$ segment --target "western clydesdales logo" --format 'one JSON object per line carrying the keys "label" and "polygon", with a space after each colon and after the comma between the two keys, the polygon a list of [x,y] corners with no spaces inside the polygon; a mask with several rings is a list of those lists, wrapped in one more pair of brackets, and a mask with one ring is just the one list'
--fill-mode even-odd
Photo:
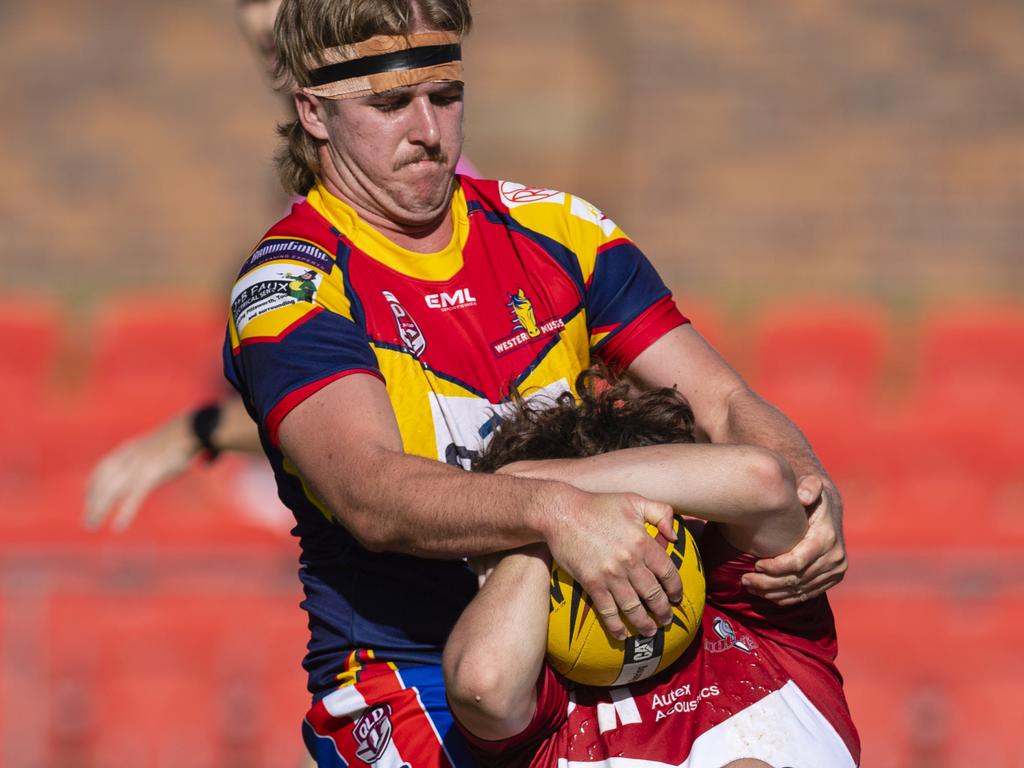
{"label": "western clydesdales logo", "polygon": [[492,344],[495,354],[501,356],[515,350],[525,344],[564,329],[564,323],[561,318],[555,317],[542,323],[538,323],[531,300],[527,296],[521,287],[515,294],[507,294],[509,300],[506,304],[510,311],[514,333],[507,337]]}
{"label": "western clydesdales logo", "polygon": [[387,301],[390,307],[395,320],[399,337],[403,345],[414,357],[419,358],[426,349],[426,340],[416,323],[408,312],[391,292],[382,290],[382,294]]}
{"label": "western clydesdales logo", "polygon": [[353,727],[353,736],[356,742],[356,756],[365,763],[372,765],[380,759],[391,742],[392,726],[390,718],[392,707],[388,704],[381,704],[371,708],[356,721]]}

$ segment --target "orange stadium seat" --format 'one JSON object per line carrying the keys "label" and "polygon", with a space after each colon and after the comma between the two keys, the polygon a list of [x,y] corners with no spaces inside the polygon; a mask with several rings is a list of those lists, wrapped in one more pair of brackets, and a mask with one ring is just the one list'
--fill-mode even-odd
{"label": "orange stadium seat", "polygon": [[920,331],[920,358],[918,363],[916,393],[919,407],[932,412],[953,410],[977,418],[991,417],[1005,424],[1007,429],[1017,429],[1024,420],[1024,305],[997,305],[985,304],[933,311],[922,320]]}
{"label": "orange stadium seat", "polygon": [[[964,578],[985,578],[986,563],[979,559],[960,575],[924,556],[917,560],[895,561],[894,573],[902,572],[903,578],[866,577],[858,584],[845,585],[833,593],[831,599],[837,620],[840,653],[838,661],[853,716],[861,735],[864,765],[897,768],[909,765],[941,765],[936,756],[981,755],[978,745],[997,745],[998,755],[1009,756],[1006,746],[1012,736],[1014,750],[1019,712],[1015,707],[1000,707],[999,701],[1016,701],[1021,692],[1024,668],[1018,650],[1024,637],[1024,623],[1020,619],[1024,593],[997,589],[998,579],[991,573],[982,594],[957,596],[957,587],[965,588]],[[1013,765],[1005,760],[974,762],[953,759],[948,765]],[[997,691],[1016,694],[1008,698],[988,698]],[[1003,578],[1014,580],[1012,572]]]}
{"label": "orange stadium seat", "polygon": [[4,362],[0,367],[0,402],[4,403],[4,416],[0,423],[0,496],[7,505],[32,505],[37,499],[38,481],[44,465],[40,436],[44,414],[49,404],[48,396],[61,339],[61,314],[56,304],[49,300],[7,296],[0,299],[0,357]]}
{"label": "orange stadium seat", "polygon": [[839,473],[870,450],[872,416],[877,409],[882,370],[888,343],[888,330],[881,308],[869,304],[836,301],[825,303],[793,302],[765,310],[756,321],[752,335],[753,360],[751,381],[756,391],[787,414],[804,432],[831,472]]}
{"label": "orange stadium seat", "polygon": [[790,303],[765,310],[757,320],[753,330],[754,366],[754,382],[758,391],[785,410],[817,409],[861,413],[873,405],[879,383],[887,342],[887,330],[881,309],[874,305],[837,302],[822,304]]}
{"label": "orange stadium seat", "polygon": [[973,424],[950,418],[946,414],[915,412],[893,417],[873,429],[871,449],[854,469],[836,478],[846,494],[847,515],[844,523],[849,546],[860,548],[905,549],[944,549],[950,551],[992,550],[1007,553],[1024,545],[1024,513],[1018,505],[1024,492],[1024,459],[1020,454],[979,432]]}
{"label": "orange stadium seat", "polygon": [[87,407],[137,413],[141,419],[159,419],[194,404],[197,400],[224,391],[226,387],[221,371],[221,351],[227,314],[222,303],[208,299],[167,295],[117,299],[103,306],[95,320],[93,334],[93,351],[86,397]]}
{"label": "orange stadium seat", "polygon": [[300,663],[305,633],[296,595],[269,590],[255,578],[248,588],[197,582],[191,589],[173,588],[90,590],[81,588],[55,595],[49,602],[45,648],[40,667],[50,673],[39,689],[50,714],[48,749],[52,765],[75,755],[85,765],[279,766],[295,763],[302,750],[297,728],[308,702]]}
{"label": "orange stadium seat", "polygon": [[15,391],[28,396],[38,395],[48,384],[60,340],[61,328],[61,315],[57,306],[50,299],[30,299],[7,296],[0,299],[0,354],[5,362],[0,371],[0,382],[5,388],[4,393]]}

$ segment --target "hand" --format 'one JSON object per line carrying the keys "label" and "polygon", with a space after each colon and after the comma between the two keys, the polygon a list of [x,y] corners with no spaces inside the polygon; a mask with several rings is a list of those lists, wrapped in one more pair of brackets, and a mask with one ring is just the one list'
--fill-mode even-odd
{"label": "hand", "polygon": [[153,490],[182,473],[201,450],[191,428],[191,411],[173,419],[155,430],[123,444],[105,456],[93,470],[87,485],[83,523],[87,528],[97,528],[113,515],[111,528],[119,532],[128,527],[134,519],[142,502]]}
{"label": "hand", "polygon": [[682,585],[676,568],[664,550],[644,528],[644,522],[654,524],[667,539],[676,540],[672,530],[673,510],[669,505],[645,499],[635,494],[587,494],[583,505],[569,511],[570,524],[556,525],[549,534],[548,543],[553,557],[587,591],[602,622],[610,634],[621,640],[627,636],[623,615],[642,636],[654,636],[659,625],[668,625],[672,619],[671,603],[678,603],[682,596]]}
{"label": "hand", "polygon": [[809,513],[808,528],[803,538],[788,552],[773,558],[757,561],[754,572],[743,576],[743,585],[750,593],[766,598],[783,606],[794,605],[820,595],[840,582],[846,573],[848,566],[842,531],[842,500],[834,486],[825,485],[821,477],[816,475],[806,475],[800,479],[797,488],[798,497]]}

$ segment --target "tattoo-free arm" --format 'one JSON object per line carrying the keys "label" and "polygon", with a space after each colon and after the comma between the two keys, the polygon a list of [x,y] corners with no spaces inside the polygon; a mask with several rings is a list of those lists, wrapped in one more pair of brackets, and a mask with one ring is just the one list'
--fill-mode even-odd
{"label": "tattoo-free arm", "polygon": [[782,413],[758,396],[691,325],[684,325],[669,332],[637,357],[628,369],[629,375],[645,387],[676,386],[692,405],[700,429],[712,442],[760,445],[780,454],[791,466],[796,476],[799,499],[810,512],[808,532],[789,552],[757,563],[758,573],[746,574],[744,584],[752,591],[785,605],[817,595],[839,582],[847,569],[846,553],[842,535],[842,498],[803,435]]}
{"label": "tattoo-free arm", "polygon": [[785,461],[771,451],[753,446],[701,444],[667,444],[626,449],[577,460],[551,460],[516,462],[503,470],[520,476],[539,479],[558,477],[583,490],[600,493],[630,491],[670,504],[677,512],[719,523],[725,539],[739,550],[761,556],[774,556],[791,548],[803,535],[807,527],[806,515],[797,497],[793,474]]}
{"label": "tattoo-free arm", "polygon": [[532,720],[536,706],[536,685],[545,656],[548,621],[548,594],[550,587],[550,557],[544,546],[531,546],[503,556],[460,618],[445,645],[443,663],[448,699],[452,711],[463,726],[480,738],[498,741],[520,733]]}

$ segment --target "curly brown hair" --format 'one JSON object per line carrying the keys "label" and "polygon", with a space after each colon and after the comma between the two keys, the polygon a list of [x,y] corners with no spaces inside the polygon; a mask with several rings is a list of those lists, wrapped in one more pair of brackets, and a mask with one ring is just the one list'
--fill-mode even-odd
{"label": "curly brown hair", "polygon": [[567,458],[580,458],[626,448],[658,444],[695,442],[695,422],[693,412],[685,398],[674,388],[658,388],[632,395],[627,381],[612,382],[605,371],[592,369],[579,374],[576,384],[579,402],[568,392],[561,394],[551,406],[516,398],[515,410],[499,424],[490,442],[473,464],[474,471],[492,472],[505,465],[519,460]]}

